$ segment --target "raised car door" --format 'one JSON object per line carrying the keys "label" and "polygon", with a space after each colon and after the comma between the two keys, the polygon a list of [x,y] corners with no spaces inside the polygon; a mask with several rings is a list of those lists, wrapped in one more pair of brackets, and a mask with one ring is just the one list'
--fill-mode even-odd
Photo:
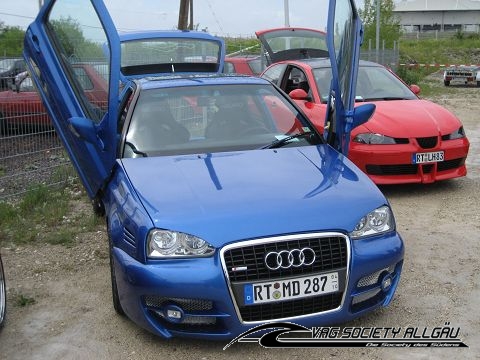
{"label": "raised car door", "polygon": [[370,118],[376,107],[372,104],[367,104],[354,108],[356,83],[357,81],[360,47],[363,35],[362,24],[353,0],[330,0],[327,29],[327,42],[332,71],[332,79],[326,116],[324,133],[328,143],[344,154],[348,154],[351,130],[365,122]]}
{"label": "raised car door", "polygon": [[[24,55],[31,75],[38,89],[48,113],[90,197],[94,198],[108,178],[116,158],[117,140],[117,120],[120,64],[120,44],[118,34],[102,0],[46,0],[35,21],[27,29],[24,44]],[[84,72],[77,70],[86,66],[105,70],[98,78],[105,82],[104,93],[92,98],[85,84]],[[106,99],[103,103],[97,99]]]}
{"label": "raised car door", "polygon": [[328,57],[326,41],[326,36],[324,32],[316,29],[298,28],[288,27],[290,28],[278,28],[261,31],[257,31],[256,35],[262,45],[262,51],[266,56],[265,62],[267,66],[280,61],[289,60],[296,60],[309,58]]}

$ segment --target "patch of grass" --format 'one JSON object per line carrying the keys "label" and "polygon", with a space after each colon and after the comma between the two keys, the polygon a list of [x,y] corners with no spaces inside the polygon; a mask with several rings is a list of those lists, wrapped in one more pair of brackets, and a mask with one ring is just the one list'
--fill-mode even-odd
{"label": "patch of grass", "polygon": [[42,241],[51,244],[70,246],[74,244],[75,233],[93,231],[102,221],[93,214],[84,193],[80,191],[81,196],[78,195],[79,191],[67,187],[59,188],[54,188],[43,185],[38,185],[28,190],[22,198],[15,203],[0,202],[0,245],[24,244],[36,241]]}
{"label": "patch of grass", "polygon": [[69,246],[73,245],[75,237],[75,231],[71,229],[67,229],[63,228],[55,232],[50,232],[45,235],[45,241],[50,244],[55,245],[60,245]]}
{"label": "patch of grass", "polygon": [[34,298],[26,296],[22,294],[18,295],[15,302],[17,306],[22,307],[24,307],[35,304],[36,302],[36,300]]}
{"label": "patch of grass", "polygon": [[474,35],[457,38],[435,39],[403,40],[400,43],[400,48],[401,62],[415,62],[419,64],[427,63],[450,64],[461,64],[478,63],[480,53],[479,36]]}

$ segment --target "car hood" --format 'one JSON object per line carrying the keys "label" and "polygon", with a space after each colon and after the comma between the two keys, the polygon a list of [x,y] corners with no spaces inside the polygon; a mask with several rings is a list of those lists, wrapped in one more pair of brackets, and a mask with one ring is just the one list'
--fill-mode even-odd
{"label": "car hood", "polygon": [[[376,108],[374,115],[363,127],[372,132],[398,138],[425,137],[448,134],[456,130],[461,126],[461,122],[449,111],[441,106],[426,100],[395,100],[391,101],[379,101],[375,102]],[[360,127],[352,133],[353,135],[364,131]]]}
{"label": "car hood", "polygon": [[386,202],[385,198],[371,181],[347,159],[328,146],[308,147],[223,153],[128,159],[121,160],[133,186],[156,227],[184,232],[201,237],[217,247],[232,241],[267,236],[301,232],[330,230],[350,232],[362,216]]}

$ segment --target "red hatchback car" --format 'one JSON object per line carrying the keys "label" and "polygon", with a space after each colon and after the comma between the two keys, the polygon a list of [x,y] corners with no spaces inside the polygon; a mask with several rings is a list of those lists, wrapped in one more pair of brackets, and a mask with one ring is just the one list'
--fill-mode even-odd
{"label": "red hatchback car", "polygon": [[[351,132],[349,158],[377,184],[427,183],[464,176],[467,172],[465,162],[469,148],[469,143],[460,120],[446,109],[432,102],[418,98],[420,88],[413,84],[410,88],[390,70],[381,65],[372,62],[360,61],[356,91],[356,104],[368,102],[375,104],[376,110],[371,119]],[[282,61],[277,57],[277,61],[265,70],[261,76],[270,80],[287,93],[301,108],[317,127],[323,129],[331,78],[330,62],[328,58],[307,58]],[[302,52],[290,50],[282,52],[287,56]],[[283,44],[288,44],[283,35]]]}
{"label": "red hatchback car", "polygon": [[[26,75],[22,78],[17,78],[17,82],[14,89],[0,92],[0,134],[7,134],[12,131],[19,133],[26,133],[28,130],[35,131],[41,128],[52,128],[51,122],[30,77]],[[108,92],[107,85],[103,74],[108,74],[104,64],[79,64],[72,65],[76,76],[90,101],[101,108],[106,105]]]}
{"label": "red hatchback car", "polygon": [[254,55],[250,56],[246,55],[247,56],[228,56],[225,58],[224,69],[223,73],[232,73],[252,75],[257,76],[261,74],[264,68],[261,60],[260,56]]}

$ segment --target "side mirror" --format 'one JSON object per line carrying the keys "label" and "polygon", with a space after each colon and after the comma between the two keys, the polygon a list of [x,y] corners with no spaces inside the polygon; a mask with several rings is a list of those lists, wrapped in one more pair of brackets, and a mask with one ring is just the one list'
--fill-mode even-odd
{"label": "side mirror", "polygon": [[291,99],[296,100],[302,100],[311,101],[311,99],[308,95],[306,91],[302,89],[294,89],[288,94]]}
{"label": "side mirror", "polygon": [[69,126],[74,135],[79,138],[83,139],[90,143],[98,146],[102,149],[105,149],[104,144],[98,136],[97,132],[97,128],[93,121],[89,119],[81,117],[73,117],[68,120]]}
{"label": "side mirror", "polygon": [[410,88],[414,93],[416,95],[420,94],[421,90],[419,86],[414,84],[413,83],[410,87]]}
{"label": "side mirror", "polygon": [[375,111],[376,107],[375,104],[369,103],[355,107],[354,110],[354,114],[353,119],[352,130],[357,127],[367,122],[371,117]]}

